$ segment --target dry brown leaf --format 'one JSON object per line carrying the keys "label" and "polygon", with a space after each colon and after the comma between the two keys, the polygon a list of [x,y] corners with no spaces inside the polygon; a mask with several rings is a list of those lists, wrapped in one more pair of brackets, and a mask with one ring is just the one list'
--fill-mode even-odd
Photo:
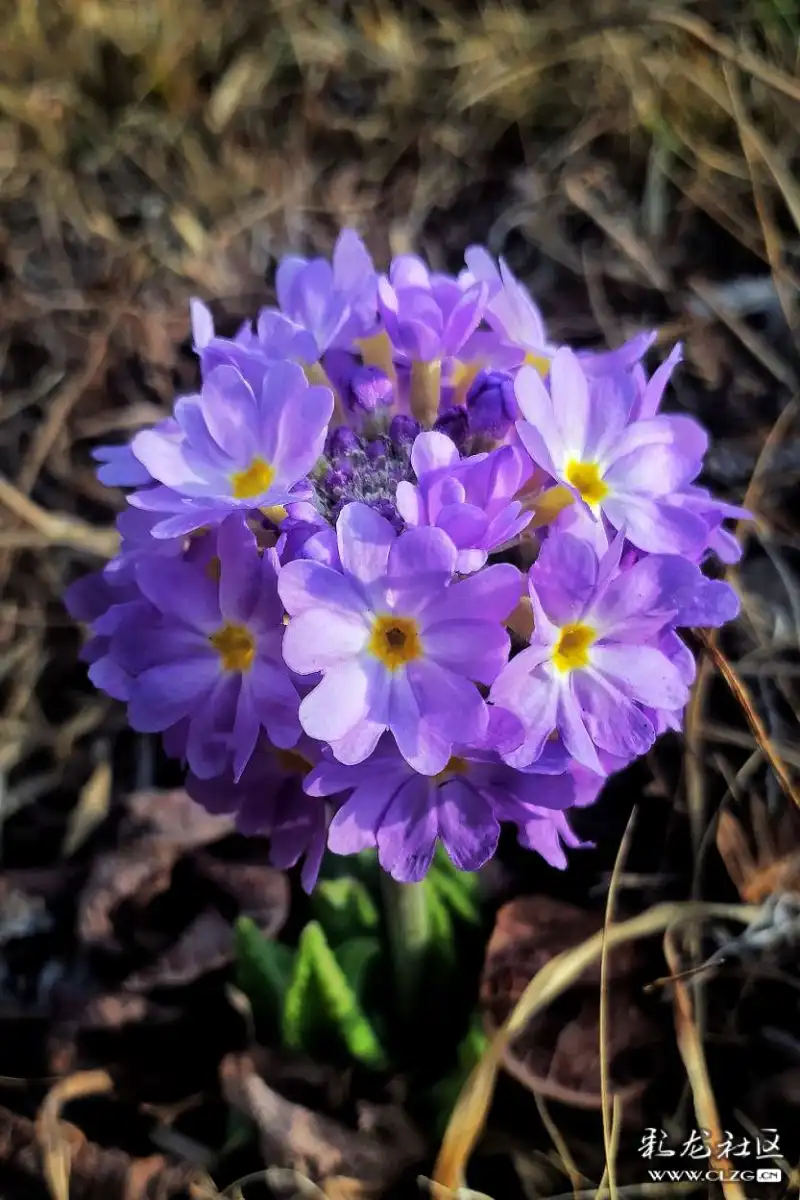
{"label": "dry brown leaf", "polygon": [[[533,1092],[579,1108],[602,1109],[600,1034],[600,961],[592,964],[570,990],[562,1005],[554,1004],[529,1023],[508,1048],[502,1063],[505,1069]],[[603,927],[602,914],[590,913],[547,896],[522,897],[501,908],[487,950],[481,989],[481,1004],[490,1034],[495,1032],[511,1012],[532,977],[556,956],[585,941]],[[610,1093],[627,1102],[628,1119],[637,1119],[631,1102],[644,1090],[650,1073],[638,1063],[647,1050],[655,1055],[662,1040],[662,1030],[642,1009],[638,999],[640,989],[631,977],[642,970],[643,957],[637,945],[619,946],[608,958],[609,1007],[606,1051],[610,1067]],[[637,1062],[636,1074],[631,1075],[625,1060]]]}
{"label": "dry brown leaf", "polygon": [[223,1090],[227,1101],[255,1122],[258,1129],[263,1157],[269,1163],[296,1171],[321,1187],[338,1186],[344,1180],[361,1188],[361,1194],[377,1196],[383,1193],[400,1172],[423,1156],[425,1144],[400,1107],[363,1105],[360,1113],[362,1129],[354,1130],[331,1118],[289,1101],[272,1089],[258,1073],[249,1054],[228,1054],[219,1067]]}

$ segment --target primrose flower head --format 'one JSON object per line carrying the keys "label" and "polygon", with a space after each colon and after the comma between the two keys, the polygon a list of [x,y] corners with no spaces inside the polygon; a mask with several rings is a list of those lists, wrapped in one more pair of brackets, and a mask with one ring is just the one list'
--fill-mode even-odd
{"label": "primrose flower head", "polygon": [[718,626],[738,614],[736,594],[700,569],[710,557],[735,562],[740,549],[724,523],[750,515],[697,483],[708,438],[696,421],[661,410],[679,348],[648,376],[642,361],[655,336],[645,330],[612,352],[575,351],[552,342],[536,302],[504,262],[473,246],[458,278],[432,271],[417,255],[399,255],[380,276],[355,231],[344,230],[329,261],[288,255],[276,268],[276,298],[229,338],[218,335],[209,308],[193,300],[190,325],[200,370],[199,392],[177,398],[172,416],[135,435],[130,445],[95,449],[101,482],[131,490],[119,519],[120,551],[102,570],[69,588],[66,606],[91,632],[83,652],[93,683],[125,704],[134,730],[161,734],[165,751],[188,766],[187,789],[208,810],[233,813],[242,832],[268,835],[277,867],[301,866],[303,886],[312,888],[324,847],[345,855],[371,846],[392,878],[410,882],[423,878],[439,843],[459,868],[476,869],[495,853],[502,825],[514,826],[519,842],[558,868],[582,842],[571,826],[572,811],[594,801],[605,777],[646,752],[662,731],[679,729],[696,665],[680,629]]}
{"label": "primrose flower head", "polygon": [[[557,734],[577,763],[603,775],[602,752],[626,762],[648,751],[657,734],[646,710],[680,713],[689,698],[686,676],[665,649],[660,637],[683,621],[685,608],[705,582],[694,564],[670,554],[646,556],[626,567],[619,565],[623,539],[619,536],[601,558],[589,542],[565,534],[548,538],[529,574],[529,593],[535,621],[530,644],[507,665],[493,684],[491,700],[515,713],[527,731],[524,742],[507,759],[520,767],[537,761],[548,739]],[[729,588],[723,583],[710,599],[703,623],[713,626],[729,619],[736,606]]]}
{"label": "primrose flower head", "polygon": [[555,353],[547,387],[535,370],[523,367],[516,378],[516,396],[524,418],[516,424],[519,436],[534,462],[598,518],[602,516],[614,530],[623,530],[629,541],[640,550],[656,553],[696,554],[706,542],[707,524],[676,497],[697,477],[707,445],[707,436],[698,423],[687,417],[662,415],[630,420],[629,394],[612,375],[590,380],[574,352],[564,348]]}
{"label": "primrose flower head", "polygon": [[567,863],[560,843],[580,845],[572,833],[564,811],[575,803],[579,788],[572,774],[550,775],[516,771],[504,763],[493,746],[508,741],[510,714],[494,709],[483,740],[452,755],[436,775],[418,774],[389,737],[383,737],[369,759],[357,765],[344,765],[327,755],[306,778],[305,788],[313,796],[347,795],[330,823],[329,844],[335,853],[350,854],[376,847],[381,866],[399,882],[415,882],[425,877],[439,842],[456,867],[475,871],[495,853],[502,823],[516,824],[521,841],[552,865],[562,867]]}
{"label": "primrose flower head", "polygon": [[498,564],[469,579],[454,583],[457,550],[445,532],[434,528],[413,529],[398,535],[392,525],[372,509],[354,502],[344,508],[336,523],[340,570],[309,560],[288,563],[281,572],[278,589],[290,617],[283,644],[284,661],[299,675],[322,674],[322,679],[300,704],[300,720],[307,735],[329,743],[336,759],[354,765],[370,756],[383,732],[390,731],[405,759],[424,775],[444,770],[454,743],[484,736],[489,712],[476,684],[491,684],[507,659],[510,642],[503,622],[520,598],[520,573],[510,564]]}
{"label": "primrose flower head", "polygon": [[301,368],[292,362],[279,361],[268,368],[257,392],[234,366],[224,365],[214,368],[199,395],[184,397],[176,403],[176,420],[183,436],[180,441],[153,428],[135,436],[132,451],[159,485],[136,493],[130,502],[143,509],[165,515],[153,528],[154,537],[171,537],[192,532],[204,525],[215,524],[231,512],[283,505],[295,498],[292,491],[313,467],[321,453],[333,407],[333,396],[328,388],[309,385]]}

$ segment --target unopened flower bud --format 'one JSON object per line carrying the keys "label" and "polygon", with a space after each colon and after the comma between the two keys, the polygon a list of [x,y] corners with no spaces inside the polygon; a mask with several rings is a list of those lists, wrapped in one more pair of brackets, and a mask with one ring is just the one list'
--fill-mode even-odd
{"label": "unopened flower bud", "polygon": [[394,389],[391,380],[377,366],[365,365],[356,368],[349,379],[345,399],[348,408],[368,413],[392,404],[394,397]]}
{"label": "unopened flower bud", "polygon": [[502,438],[514,420],[516,413],[516,404],[511,376],[504,372],[491,370],[479,372],[471,386],[466,398],[470,429],[473,434],[485,434],[495,438]]}
{"label": "unopened flower bud", "polygon": [[326,457],[334,461],[356,451],[360,448],[360,442],[356,434],[348,426],[338,426],[330,432],[327,438],[325,451]]}
{"label": "unopened flower bud", "polygon": [[392,420],[389,429],[389,437],[396,446],[401,446],[412,443],[421,429],[421,425],[414,418],[404,414],[398,414]]}

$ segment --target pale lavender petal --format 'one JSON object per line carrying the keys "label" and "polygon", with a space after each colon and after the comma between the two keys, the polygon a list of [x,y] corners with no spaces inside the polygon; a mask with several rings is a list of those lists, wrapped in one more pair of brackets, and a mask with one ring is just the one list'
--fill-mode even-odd
{"label": "pale lavender petal", "polygon": [[252,389],[241,373],[234,366],[222,365],[213,370],[204,383],[200,398],[200,403],[207,427],[213,439],[236,463],[245,465],[253,455],[253,441],[258,429],[258,408]]}
{"label": "pale lavender petal", "polygon": [[295,284],[307,264],[307,260],[298,256],[286,255],[280,260],[275,273],[275,286],[278,303],[285,312],[291,313],[295,306],[294,294]]}
{"label": "pale lavender petal", "polygon": [[559,688],[557,708],[557,720],[558,728],[566,748],[573,758],[591,771],[599,775],[604,773],[594,742],[594,735],[589,728],[577,694],[575,684],[586,672],[573,672],[568,681]]}
{"label": "pale lavender petal", "polygon": [[553,399],[552,409],[561,434],[562,445],[568,449],[568,456],[582,461],[594,459],[595,447],[589,443],[592,402],[588,382],[576,356],[569,348],[562,347],[555,354],[550,366],[550,388]]}
{"label": "pale lavender petal", "polygon": [[612,495],[603,502],[603,511],[615,528],[623,530],[631,543],[639,549],[652,553],[684,555],[689,556],[698,554],[705,544],[707,527],[701,518],[683,508],[656,499],[630,495],[617,499]]}
{"label": "pale lavender petal", "polygon": [[510,644],[509,636],[503,626],[498,623],[494,625],[478,619],[455,619],[426,627],[424,637],[425,651],[432,661],[470,679],[490,686],[507,662]]}
{"label": "pale lavender petal", "polygon": [[198,351],[204,348],[214,337],[214,323],[212,315],[206,304],[197,298],[190,298],[189,304],[190,310],[190,319],[194,349]]}
{"label": "pale lavender petal", "polygon": [[329,670],[359,654],[364,648],[369,638],[369,628],[362,616],[330,608],[321,607],[308,610],[290,619],[283,637],[283,657],[290,670],[302,675]]}
{"label": "pale lavender petal", "polygon": [[[466,503],[445,506],[437,513],[436,526],[447,534],[457,548],[467,548],[481,545],[488,532],[488,520],[484,511],[474,505]],[[531,519],[529,514],[527,520]]]}
{"label": "pale lavender petal", "polygon": [[632,419],[638,420],[647,419],[656,415],[660,407],[664,392],[675,367],[682,359],[682,347],[680,343],[674,347],[665,361],[659,365],[646,385],[639,401],[632,412]]}
{"label": "pale lavender petal", "polygon": [[641,493],[657,496],[664,496],[678,490],[696,474],[696,469],[691,463],[687,472],[687,459],[674,447],[666,444],[655,444],[642,447],[620,458],[615,459],[604,474],[604,481],[616,496],[631,493]]}
{"label": "pale lavender petal", "polygon": [[[638,707],[619,690],[588,670],[573,672],[571,678],[572,692],[579,706],[583,722],[595,744],[600,748],[623,759],[631,759],[647,752],[653,743],[655,734],[651,723]],[[581,758],[586,766],[600,773],[592,764]]]}
{"label": "pale lavender petal", "polygon": [[543,469],[555,477],[559,473],[556,465],[565,462],[565,448],[560,428],[555,418],[553,402],[539,374],[533,367],[523,366],[515,378],[514,392],[525,421],[518,422],[516,428],[523,443],[533,459]]}
{"label": "pale lavender petal", "polygon": [[450,757],[452,749],[452,740],[441,735],[431,721],[428,713],[423,717],[416,697],[411,687],[407,672],[396,672],[392,682],[391,704],[389,727],[405,760],[417,771],[426,775],[434,775],[444,769]]}
{"label": "pale lavender petal", "polygon": [[408,526],[417,526],[425,523],[425,511],[420,490],[408,481],[403,480],[398,483],[395,495],[395,504],[400,515]]}
{"label": "pale lavender petal", "polygon": [[591,546],[586,542],[568,534],[548,536],[530,573],[530,581],[549,620],[560,626],[578,621],[584,613],[596,587],[598,576],[598,560]]}
{"label": "pale lavender petal", "polygon": [[592,650],[592,667],[608,678],[625,693],[628,698],[651,707],[674,709],[683,707],[688,702],[688,691],[678,671],[664,654],[654,648],[645,646],[597,645]]}
{"label": "pale lavender petal", "polygon": [[706,579],[700,576],[697,582],[697,589],[695,595],[682,605],[676,617],[676,623],[682,626],[700,628],[717,628],[737,618],[740,610],[740,601],[732,587],[725,582]]}
{"label": "pale lavender petal", "polygon": [[517,568],[510,564],[498,563],[450,586],[441,599],[424,609],[420,619],[423,630],[442,621],[460,618],[468,614],[480,614],[483,620],[503,622],[514,609],[520,598],[522,590],[522,577]]}
{"label": "pale lavender petal", "polygon": [[396,539],[395,531],[389,522],[365,504],[354,502],[346,505],[337,519],[337,537],[340,560],[345,571],[369,589],[385,578],[390,550]]}
{"label": "pale lavender petal", "polygon": [[416,438],[413,445],[411,455],[411,464],[419,480],[428,473],[452,466],[459,462],[459,453],[454,443],[443,433],[433,430],[420,433]]}
{"label": "pale lavender petal", "polygon": [[291,616],[298,616],[308,611],[323,607],[343,615],[355,617],[364,611],[364,600],[358,595],[348,579],[338,571],[317,561],[304,559],[284,565],[278,576],[278,591],[285,608]]}
{"label": "pale lavender petal", "polygon": [[398,537],[390,549],[387,566],[387,598],[394,610],[417,614],[438,597],[447,586],[455,570],[457,553],[455,545],[443,530],[431,527],[420,527],[407,530]]}
{"label": "pale lavender petal", "polygon": [[[191,469],[186,460],[182,444],[153,430],[144,430],[135,435],[131,444],[134,455],[149,473],[152,478],[172,488],[184,488],[188,486],[202,487],[204,480],[203,476]],[[139,494],[146,496],[147,492]]]}
{"label": "pale lavender petal", "polygon": [[345,736],[367,715],[369,707],[371,678],[366,664],[359,660],[349,660],[331,669],[306,697],[302,700],[299,712],[301,725],[309,736],[322,741],[335,741]]}

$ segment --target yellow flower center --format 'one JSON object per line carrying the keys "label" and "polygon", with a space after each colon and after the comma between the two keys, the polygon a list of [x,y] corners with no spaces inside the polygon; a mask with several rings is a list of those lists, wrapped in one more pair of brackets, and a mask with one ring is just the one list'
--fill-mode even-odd
{"label": "yellow flower center", "polygon": [[553,662],[557,669],[564,673],[574,669],[586,667],[589,662],[589,649],[596,638],[596,632],[591,626],[581,623],[572,623],[563,627],[553,652]]}
{"label": "yellow flower center", "polygon": [[265,517],[275,525],[279,525],[287,518],[287,509],[282,505],[273,505],[262,508],[261,511]]}
{"label": "yellow flower center", "polygon": [[389,614],[378,616],[375,620],[367,649],[391,671],[395,670],[422,656],[423,650],[416,621],[411,618],[399,617]]}
{"label": "yellow flower center", "polygon": [[532,366],[540,375],[544,377],[549,373],[551,364],[550,359],[545,356],[536,354],[532,352],[526,352],[524,359],[524,365]]}
{"label": "yellow flower center", "polygon": [[568,462],[565,474],[567,481],[576,488],[583,499],[589,504],[599,504],[609,492],[609,488],[602,479],[598,465],[590,462],[573,461]]}
{"label": "yellow flower center", "polygon": [[303,755],[295,750],[276,749],[272,751],[280,767],[286,772],[299,775],[303,777],[311,770],[313,766],[312,762]]}
{"label": "yellow flower center", "polygon": [[437,784],[443,782],[450,777],[463,775],[467,774],[469,767],[468,761],[462,757],[458,756],[452,756],[448,761],[446,765],[441,772],[432,777],[432,782]]}
{"label": "yellow flower center", "polygon": [[223,669],[227,671],[246,671],[251,667],[255,654],[255,641],[249,630],[245,626],[226,623],[208,639],[220,656]]}
{"label": "yellow flower center", "polygon": [[232,473],[230,478],[233,497],[237,499],[248,499],[261,495],[270,487],[275,475],[275,469],[263,459],[256,456],[245,470]]}
{"label": "yellow flower center", "polygon": [[221,561],[217,556],[213,556],[206,564],[204,570],[205,576],[215,583],[219,583],[221,576]]}

